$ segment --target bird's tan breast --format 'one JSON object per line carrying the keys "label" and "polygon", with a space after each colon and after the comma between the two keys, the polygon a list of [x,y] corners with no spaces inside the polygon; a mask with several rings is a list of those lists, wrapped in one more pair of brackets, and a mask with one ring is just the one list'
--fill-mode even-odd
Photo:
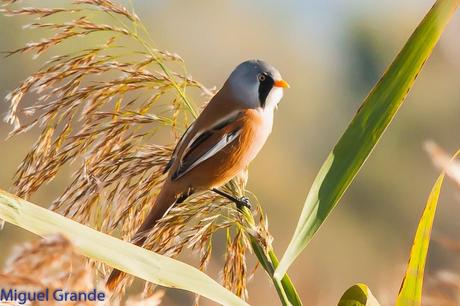
{"label": "bird's tan breast", "polygon": [[271,131],[271,122],[267,122],[260,112],[250,109],[252,110],[246,110],[242,120],[243,120],[243,127],[239,138],[231,144],[216,157],[221,160],[220,165],[215,170],[215,177],[214,188],[227,182],[247,167],[260,151],[265,143]]}
{"label": "bird's tan breast", "polygon": [[192,182],[194,189],[207,189],[221,186],[230,180],[247,167],[250,163],[257,155],[266,141],[271,131],[271,121],[266,119],[260,111],[250,109],[245,111],[239,120],[242,127],[241,132],[238,138],[212,157],[204,162],[188,173],[178,182],[183,181]]}
{"label": "bird's tan breast", "polygon": [[272,116],[266,114],[258,110],[251,109],[246,111],[245,112],[246,122],[247,122],[240,138],[240,143],[239,145],[242,152],[242,161],[246,166],[255,158],[262,148],[271,132],[272,128]]}

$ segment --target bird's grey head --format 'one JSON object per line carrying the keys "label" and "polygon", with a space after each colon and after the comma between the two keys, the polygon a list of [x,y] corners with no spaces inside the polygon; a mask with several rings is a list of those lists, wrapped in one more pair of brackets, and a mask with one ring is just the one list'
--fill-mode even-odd
{"label": "bird's grey head", "polygon": [[288,84],[282,80],[280,73],[271,65],[261,60],[249,60],[238,65],[229,77],[225,84],[223,89],[232,95],[232,98],[236,100],[235,102],[240,103],[246,107],[251,108],[274,109],[282,98],[283,94],[283,88],[288,87]]}

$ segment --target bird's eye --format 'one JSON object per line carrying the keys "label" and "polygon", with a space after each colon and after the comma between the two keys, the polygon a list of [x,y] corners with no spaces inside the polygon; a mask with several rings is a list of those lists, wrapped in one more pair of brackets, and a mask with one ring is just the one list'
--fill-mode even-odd
{"label": "bird's eye", "polygon": [[266,79],[266,75],[264,74],[260,74],[258,75],[258,79],[260,82],[264,82]]}

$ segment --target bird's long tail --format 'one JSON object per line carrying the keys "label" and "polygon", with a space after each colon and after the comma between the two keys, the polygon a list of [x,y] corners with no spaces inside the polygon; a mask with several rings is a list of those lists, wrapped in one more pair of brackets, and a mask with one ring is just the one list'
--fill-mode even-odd
{"label": "bird's long tail", "polygon": [[[181,202],[185,200],[185,198],[176,199],[177,194],[172,188],[168,188],[168,186],[164,186],[161,191],[156,200],[154,205],[143,223],[138,230],[131,241],[138,246],[142,246],[147,238],[147,232],[152,229],[168,210],[171,207],[175,204]],[[110,275],[107,281],[106,285],[109,290],[113,291],[125,274],[121,270],[114,269]]]}

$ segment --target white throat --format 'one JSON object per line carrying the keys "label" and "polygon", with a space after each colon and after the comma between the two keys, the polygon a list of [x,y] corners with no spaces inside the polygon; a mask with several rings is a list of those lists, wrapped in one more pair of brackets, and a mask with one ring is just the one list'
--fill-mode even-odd
{"label": "white throat", "polygon": [[278,105],[278,104],[283,96],[283,89],[279,87],[273,87],[267,97],[265,101],[265,106],[260,109],[263,119],[264,124],[263,125],[264,134],[267,136],[272,132],[274,112]]}
{"label": "white throat", "polygon": [[266,98],[265,105],[266,106],[264,108],[268,111],[274,111],[275,108],[277,108],[278,104],[283,96],[283,88],[279,87],[273,87]]}

